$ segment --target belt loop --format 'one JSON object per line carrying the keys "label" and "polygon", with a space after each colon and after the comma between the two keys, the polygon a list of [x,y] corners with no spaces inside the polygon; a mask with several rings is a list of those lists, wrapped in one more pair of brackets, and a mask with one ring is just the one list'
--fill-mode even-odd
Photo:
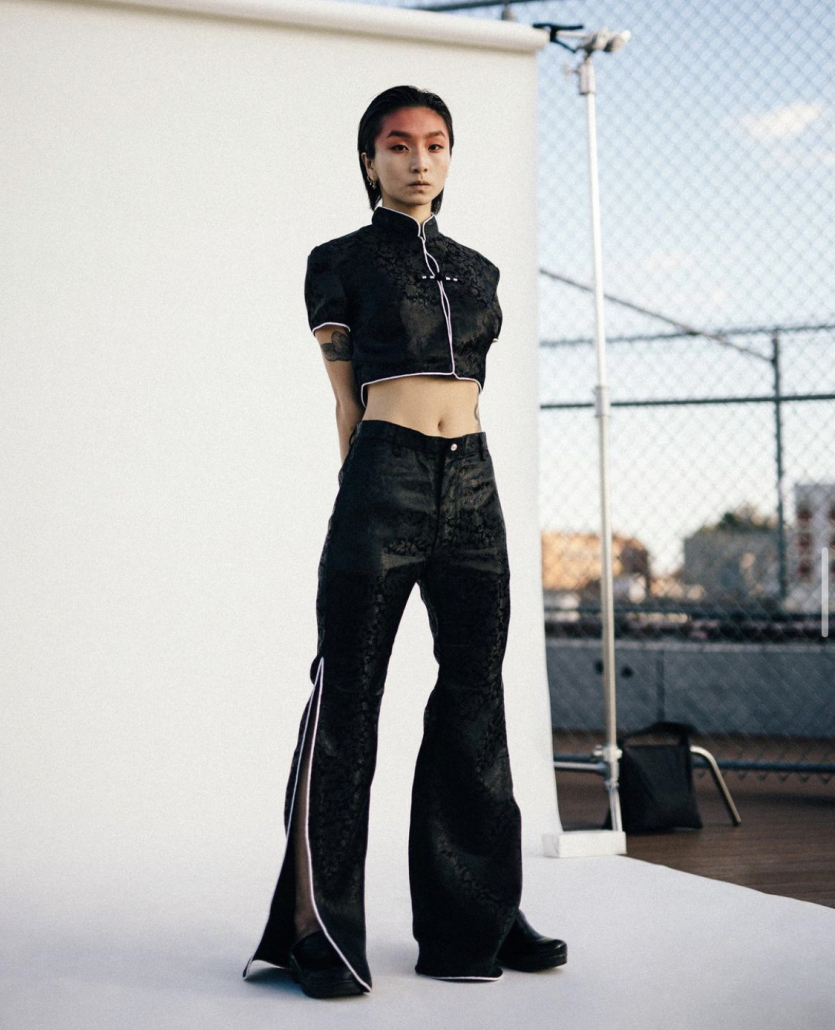
{"label": "belt loop", "polygon": [[486,455],[485,454],[486,449],[485,444],[485,439],[483,435],[479,435],[478,441],[479,443],[479,451],[481,460],[484,461]]}

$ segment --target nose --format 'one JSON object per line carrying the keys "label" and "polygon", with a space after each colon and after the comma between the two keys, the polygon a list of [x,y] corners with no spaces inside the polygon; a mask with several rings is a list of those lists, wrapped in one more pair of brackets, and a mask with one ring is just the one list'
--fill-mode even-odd
{"label": "nose", "polygon": [[414,152],[414,155],[412,165],[414,171],[421,172],[426,170],[429,165],[427,156],[428,152],[418,147]]}

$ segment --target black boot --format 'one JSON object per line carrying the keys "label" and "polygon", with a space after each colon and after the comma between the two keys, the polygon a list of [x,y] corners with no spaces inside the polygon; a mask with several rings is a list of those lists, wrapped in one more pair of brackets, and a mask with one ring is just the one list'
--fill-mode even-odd
{"label": "black boot", "polygon": [[313,998],[331,998],[365,993],[363,988],[353,976],[325,935],[323,931],[317,931],[298,940],[290,950],[289,959],[293,977],[300,985],[304,993]]}
{"label": "black boot", "polygon": [[521,911],[518,911],[515,919],[498,952],[497,961],[505,967],[526,972],[535,972],[565,964],[567,960],[567,947],[564,941],[546,937],[538,933],[528,922]]}

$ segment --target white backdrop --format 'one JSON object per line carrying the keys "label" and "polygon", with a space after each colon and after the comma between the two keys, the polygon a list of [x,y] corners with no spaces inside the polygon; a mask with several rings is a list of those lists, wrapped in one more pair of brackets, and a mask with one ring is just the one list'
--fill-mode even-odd
{"label": "white backdrop", "polygon": [[0,0],[0,674],[3,692],[0,749],[0,1011],[10,1027],[92,1030],[328,1028],[335,1010],[312,1001],[267,966],[244,981],[239,975],[260,935],[281,857],[283,790],[315,645],[316,567],[336,489],[339,458],[330,386],[305,318],[302,291],[305,258],[312,246],[369,220],[354,150],[359,115],[376,92],[403,81],[438,91],[451,105],[458,137],[439,228],[495,260],[502,270],[503,333],[490,353],[481,411],[499,481],[511,549],[512,614],[505,673],[511,754],[526,840],[524,907],[538,929],[568,941],[569,965],[533,976],[509,970],[495,985],[449,985],[413,976],[416,946],[410,936],[405,823],[423,705],[434,681],[431,635],[417,590],[410,601],[390,664],[372,803],[368,890],[373,995],[338,1006],[345,1028],[499,1030],[560,1021],[579,1030],[613,1027],[667,1030],[673,1009],[683,1030],[714,1024],[744,1030],[831,1029],[833,911],[618,856],[558,862],[540,855],[540,833],[558,831],[545,672],[537,501],[537,416],[535,54],[545,35],[521,25],[319,2],[228,5],[181,13],[132,5]]}
{"label": "white backdrop", "polygon": [[[527,26],[328,3],[109,5],[14,0],[0,4],[2,226],[2,491],[2,835],[8,884],[32,917],[57,893],[113,900],[139,882],[204,884],[207,898],[230,877],[251,879],[251,911],[240,914],[254,947],[278,870],[284,785],[316,647],[316,569],[337,485],[339,457],[330,386],[305,318],[302,284],[309,249],[370,220],[355,151],[358,119],[372,97],[388,86],[406,82],[440,92],[452,110],[457,138],[439,228],[487,255],[502,268],[503,333],[490,352],[482,410],[505,512],[512,570],[512,617],[504,675],[514,782],[523,814],[526,854],[541,853],[541,834],[560,830],[553,774],[542,615],[538,510],[538,386],[535,56],[548,37]],[[372,798],[370,857],[381,871],[405,859],[409,791],[425,702],[436,673],[426,612],[415,589],[394,647],[381,721],[379,762]]]}

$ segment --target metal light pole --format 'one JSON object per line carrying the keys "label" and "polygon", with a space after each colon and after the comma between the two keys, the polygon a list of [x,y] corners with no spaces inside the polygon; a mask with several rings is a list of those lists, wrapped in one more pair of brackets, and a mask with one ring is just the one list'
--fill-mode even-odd
{"label": "metal light pole", "polygon": [[[587,33],[582,25],[561,25],[553,23],[533,23],[532,28],[549,29],[549,40],[574,53],[584,52],[585,56],[578,68],[573,70],[579,76],[579,93],[586,96],[594,272],[595,337],[598,381],[594,391],[596,416],[598,420],[601,518],[601,588],[602,644],[606,744],[600,749],[601,761],[595,765],[557,762],[554,766],[578,768],[604,773],[608,793],[614,844],[620,854],[625,848],[618,787],[620,749],[617,745],[613,595],[613,572],[609,477],[609,426],[610,408],[606,376],[600,215],[595,108],[595,85],[592,55],[595,50],[613,52],[621,48],[631,37],[630,31],[612,32],[605,27],[595,32]],[[469,2],[437,3],[419,8],[424,10],[447,11],[486,6],[502,6],[502,20],[515,20],[510,6],[525,0],[510,0],[504,3],[494,3],[489,0],[469,0]],[[552,854],[578,854],[583,853],[584,843],[569,844],[547,834],[546,851]],[[576,832],[561,837],[587,837],[583,832]],[[563,39],[579,40],[577,47],[566,44]]]}
{"label": "metal light pole", "polygon": [[[560,43],[574,53],[584,52],[584,59],[574,71],[578,76],[580,94],[586,97],[591,215],[593,248],[595,341],[597,364],[597,384],[594,389],[595,416],[598,420],[601,527],[601,596],[603,687],[605,722],[605,743],[600,754],[605,768],[605,785],[608,792],[612,829],[619,832],[623,830],[618,787],[620,749],[617,745],[616,696],[614,640],[612,531],[611,526],[609,464],[609,428],[610,406],[606,374],[600,204],[599,200],[594,69],[591,56],[595,50],[611,52],[621,48],[631,37],[630,31],[615,33],[606,28],[593,32],[574,31],[579,26],[561,26],[550,23],[536,23],[534,27],[550,29],[550,41]],[[580,40],[576,49],[560,42],[567,37]]]}

